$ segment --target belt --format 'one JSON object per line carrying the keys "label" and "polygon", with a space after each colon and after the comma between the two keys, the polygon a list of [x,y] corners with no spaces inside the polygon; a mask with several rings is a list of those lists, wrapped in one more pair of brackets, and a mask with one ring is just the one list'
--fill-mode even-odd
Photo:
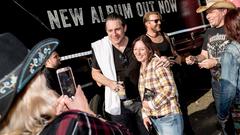
{"label": "belt", "polygon": [[164,117],[165,116],[151,116],[152,119],[156,119]]}
{"label": "belt", "polygon": [[124,106],[128,106],[132,105],[135,101],[138,101],[138,99],[127,99],[125,100],[121,100],[121,101]]}

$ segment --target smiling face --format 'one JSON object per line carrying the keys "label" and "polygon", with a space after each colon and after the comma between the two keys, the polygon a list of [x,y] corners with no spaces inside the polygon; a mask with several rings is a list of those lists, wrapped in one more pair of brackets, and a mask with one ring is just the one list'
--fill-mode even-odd
{"label": "smiling face", "polygon": [[126,25],[123,26],[122,22],[120,21],[122,20],[116,19],[114,20],[108,20],[106,23],[106,31],[108,36],[112,43],[112,44],[116,45],[121,44],[124,40],[125,34],[127,27],[126,29]]}
{"label": "smiling face", "polygon": [[147,30],[155,32],[157,32],[161,31],[161,25],[160,27],[161,23],[161,20],[159,19],[161,19],[159,15],[153,14],[151,14],[148,19],[148,20],[145,24],[145,25],[147,29]]}
{"label": "smiling face", "polygon": [[137,60],[138,61],[142,63],[142,64],[146,63],[145,64],[148,62],[149,58],[150,51],[143,42],[143,41],[140,40],[138,41],[134,44],[133,51],[134,54]]}
{"label": "smiling face", "polygon": [[206,11],[207,13],[206,17],[209,22],[209,23],[211,27],[215,27],[218,28],[223,26],[224,24],[224,17],[227,11],[227,9],[209,9]]}

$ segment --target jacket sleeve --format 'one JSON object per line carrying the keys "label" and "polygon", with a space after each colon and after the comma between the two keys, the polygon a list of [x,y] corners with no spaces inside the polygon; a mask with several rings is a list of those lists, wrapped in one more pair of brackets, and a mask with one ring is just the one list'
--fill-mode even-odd
{"label": "jacket sleeve", "polygon": [[218,115],[219,118],[222,119],[226,119],[229,113],[230,109],[231,106],[236,94],[237,83],[238,73],[238,69],[236,60],[231,52],[232,51],[225,51],[225,52],[222,57],[221,62],[221,70],[220,87],[221,85],[220,92],[220,111]]}

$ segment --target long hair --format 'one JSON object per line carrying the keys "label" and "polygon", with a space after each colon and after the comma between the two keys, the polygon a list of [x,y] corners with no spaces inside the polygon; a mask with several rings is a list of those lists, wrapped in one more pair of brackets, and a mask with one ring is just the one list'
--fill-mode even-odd
{"label": "long hair", "polygon": [[0,134],[3,135],[34,135],[39,134],[39,133],[44,127],[46,125],[56,116],[55,113],[56,103],[58,96],[54,91],[48,88],[46,84],[46,80],[43,74],[40,73],[36,75],[34,79],[30,81],[26,87],[23,92],[21,92],[13,103],[14,103],[11,109],[6,118],[3,122],[0,129]]}
{"label": "long hair", "polygon": [[224,29],[228,38],[231,40],[235,40],[240,43],[240,8],[236,9],[229,10],[229,11],[226,15],[224,21]]}
{"label": "long hair", "polygon": [[145,35],[142,35],[138,37],[133,41],[132,46],[132,50],[133,50],[136,43],[136,42],[141,41],[143,42],[145,46],[148,50],[149,52],[148,56],[148,60],[147,63],[150,62],[150,61],[154,56],[155,51],[154,50],[152,47],[152,42],[150,38],[144,34]]}

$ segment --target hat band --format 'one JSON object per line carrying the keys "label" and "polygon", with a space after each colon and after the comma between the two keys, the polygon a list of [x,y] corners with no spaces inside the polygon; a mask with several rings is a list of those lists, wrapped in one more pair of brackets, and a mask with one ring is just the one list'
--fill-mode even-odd
{"label": "hat band", "polygon": [[2,79],[0,81],[0,98],[5,95],[6,95],[11,92],[15,91],[17,80],[20,68],[21,68],[22,64],[19,64],[21,65],[17,65],[19,66],[12,71],[12,72],[7,75]]}

